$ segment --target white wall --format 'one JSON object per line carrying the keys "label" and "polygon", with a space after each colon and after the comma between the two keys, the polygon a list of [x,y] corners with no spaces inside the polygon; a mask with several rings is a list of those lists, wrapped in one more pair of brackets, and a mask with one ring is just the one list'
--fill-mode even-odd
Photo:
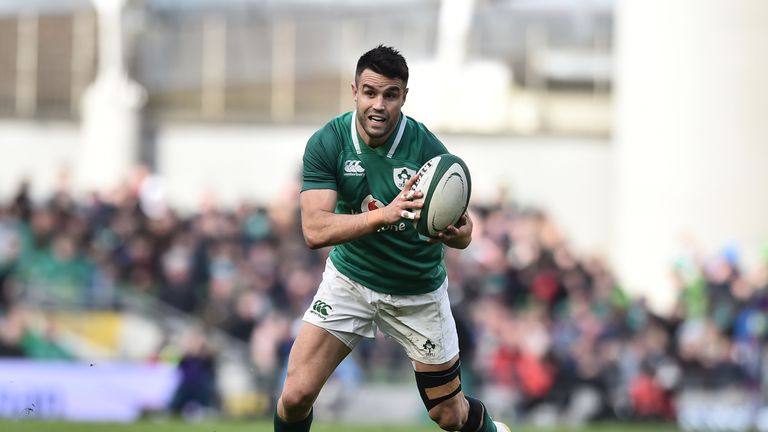
{"label": "white wall", "polygon": [[20,182],[24,177],[31,180],[34,194],[38,196],[49,194],[56,182],[58,176],[63,167],[76,167],[80,144],[79,128],[76,124],[59,122],[41,122],[1,121],[0,126],[0,199],[7,200],[17,191]]}
{"label": "white wall", "polygon": [[671,290],[670,265],[684,248],[684,238],[694,238],[709,255],[731,242],[741,248],[747,266],[756,262],[762,242],[768,240],[768,96],[768,2],[761,0],[715,0],[705,3],[695,0],[668,1],[664,0],[617,1],[617,43],[615,153],[616,184],[612,201],[615,206],[613,257],[620,275],[636,289],[652,290],[653,297],[671,300],[676,295]]}
{"label": "white wall", "polygon": [[450,150],[465,159],[473,177],[473,197],[479,201],[494,199],[499,186],[506,187],[516,202],[542,208],[550,214],[577,248],[584,252],[607,254],[609,241],[610,207],[609,203],[610,181],[611,146],[608,142],[599,140],[583,140],[560,138],[523,138],[480,136],[469,137],[455,136],[444,136],[443,141]]}
{"label": "white wall", "polygon": [[[580,250],[607,253],[609,216],[610,146],[604,141],[486,136],[440,135],[448,148],[466,160],[473,177],[473,200],[480,201],[494,199],[500,185],[507,187],[514,198],[524,204],[540,206],[549,211]],[[304,144],[315,128],[309,127],[267,127],[176,125],[165,127],[158,132],[158,171],[166,178],[169,201],[185,210],[195,210],[206,193],[214,193],[221,205],[232,205],[243,199],[267,201],[292,192],[291,182],[298,179]],[[6,199],[15,191],[23,175],[29,175],[38,195],[50,193],[61,165],[70,165],[75,171],[80,149],[78,129],[72,124],[53,124],[22,122],[0,122],[0,154],[4,163],[0,175],[0,198]]]}

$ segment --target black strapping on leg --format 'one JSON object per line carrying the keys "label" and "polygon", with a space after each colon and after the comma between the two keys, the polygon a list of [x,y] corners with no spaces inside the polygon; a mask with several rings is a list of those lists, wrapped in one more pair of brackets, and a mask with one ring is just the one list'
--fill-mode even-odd
{"label": "black strapping on leg", "polygon": [[[457,360],[449,369],[441,371],[423,372],[415,372],[417,386],[422,400],[428,411],[442,402],[451,398],[461,391],[460,374],[460,360]],[[447,395],[434,399],[430,399],[426,393],[426,389],[437,387],[451,382],[458,377],[459,379],[459,385],[454,391]]]}
{"label": "black strapping on leg", "polygon": [[464,425],[460,430],[460,432],[477,432],[479,429],[485,413],[485,408],[483,404],[480,400],[466,396],[466,398],[469,404],[469,410],[467,419]]}

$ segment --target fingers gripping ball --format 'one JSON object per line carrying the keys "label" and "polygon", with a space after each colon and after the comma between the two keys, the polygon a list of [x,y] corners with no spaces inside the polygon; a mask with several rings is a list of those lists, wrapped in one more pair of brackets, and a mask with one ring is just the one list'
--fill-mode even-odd
{"label": "fingers gripping ball", "polygon": [[414,222],[417,231],[424,236],[433,237],[450,225],[456,224],[467,209],[471,193],[471,179],[469,171],[464,161],[455,155],[443,154],[428,160],[418,171],[419,177],[412,189],[415,192],[420,190],[423,194],[423,207],[415,212],[420,213],[420,218]]}

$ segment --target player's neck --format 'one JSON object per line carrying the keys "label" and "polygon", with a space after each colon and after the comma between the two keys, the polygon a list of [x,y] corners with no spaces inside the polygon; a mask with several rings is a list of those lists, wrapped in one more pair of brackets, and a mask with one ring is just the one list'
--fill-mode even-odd
{"label": "player's neck", "polygon": [[394,131],[394,129],[388,132],[384,137],[373,138],[368,135],[357,119],[354,119],[357,132],[364,144],[373,149],[378,147],[386,143]]}

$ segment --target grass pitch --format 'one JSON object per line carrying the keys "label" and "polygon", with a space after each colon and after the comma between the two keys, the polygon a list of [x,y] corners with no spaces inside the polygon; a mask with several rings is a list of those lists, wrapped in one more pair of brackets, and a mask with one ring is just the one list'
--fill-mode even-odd
{"label": "grass pitch", "polygon": [[[87,423],[47,422],[23,419],[15,421],[11,420],[0,420],[0,431],[15,432],[198,432],[272,432],[272,423],[265,421],[229,421],[190,423],[178,421],[145,421],[126,424],[104,423]],[[613,423],[595,425],[579,428],[566,427],[552,428],[535,428],[528,426],[519,427],[511,424],[514,432],[674,432],[678,430],[673,424],[635,424]],[[437,432],[441,431],[437,426],[429,424],[409,426],[394,426],[384,425],[380,426],[345,424],[318,422],[312,426],[312,432]]]}

